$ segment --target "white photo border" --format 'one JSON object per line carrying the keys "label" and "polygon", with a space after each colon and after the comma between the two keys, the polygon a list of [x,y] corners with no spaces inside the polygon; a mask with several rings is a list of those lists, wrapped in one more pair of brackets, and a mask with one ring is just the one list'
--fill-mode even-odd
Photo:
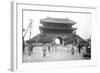
{"label": "white photo border", "polygon": [[[89,66],[93,66],[97,64],[97,47],[94,45],[96,45],[95,40],[95,31],[96,27],[95,29],[96,26],[94,25],[98,24],[96,22],[96,8],[94,7],[82,7],[68,6],[52,5],[46,5],[38,4],[24,3],[12,2],[13,7],[12,10],[13,10],[12,12],[13,18],[12,16],[13,21],[12,19],[12,24],[14,24],[13,27],[13,31],[12,29],[13,33],[12,32],[13,36],[13,40],[14,44],[13,42],[12,52],[11,50],[12,55],[13,55],[11,60],[12,60],[11,70],[12,69],[14,71],[22,71],[27,70],[42,69],[50,69],[59,68],[74,67]],[[78,13],[82,13],[91,14],[92,18],[92,25],[91,23],[92,28],[92,32],[93,32],[91,36],[92,36],[92,42],[93,40],[91,47],[92,47],[91,52],[92,50],[91,55],[92,55],[91,60],[81,60],[75,61],[77,60],[73,61],[63,61],[51,62],[47,63],[49,62],[35,63],[22,63],[22,36],[23,32],[22,34],[23,20],[23,11],[25,10],[34,10],[41,11],[62,12],[67,12]]]}

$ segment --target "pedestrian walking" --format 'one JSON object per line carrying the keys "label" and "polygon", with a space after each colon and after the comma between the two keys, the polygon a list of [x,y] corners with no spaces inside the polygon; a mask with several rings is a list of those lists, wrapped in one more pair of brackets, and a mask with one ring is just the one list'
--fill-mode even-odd
{"label": "pedestrian walking", "polygon": [[50,46],[48,46],[48,51],[50,54]]}
{"label": "pedestrian walking", "polygon": [[79,43],[78,47],[79,55],[81,52],[81,45]]}
{"label": "pedestrian walking", "polygon": [[44,42],[43,49],[43,57],[46,57],[46,46]]}
{"label": "pedestrian walking", "polygon": [[29,52],[29,57],[32,53],[33,49],[33,45],[31,44],[30,43],[28,48]]}
{"label": "pedestrian walking", "polygon": [[72,46],[71,52],[73,56],[74,54],[74,48]]}

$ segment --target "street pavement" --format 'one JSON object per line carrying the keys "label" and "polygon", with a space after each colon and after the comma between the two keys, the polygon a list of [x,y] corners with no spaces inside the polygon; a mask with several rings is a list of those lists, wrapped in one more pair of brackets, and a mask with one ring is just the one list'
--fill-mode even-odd
{"label": "street pavement", "polygon": [[34,47],[32,52],[30,56],[29,55],[27,50],[23,55],[23,59],[22,59],[24,63],[27,62],[39,62],[52,61],[61,61],[74,60],[84,60],[83,55],[82,56],[83,52],[83,51],[82,49],[80,55],[78,51],[76,47],[75,49],[77,50],[75,50],[73,56],[72,53],[71,49],[66,47],[60,46],[58,46],[57,49],[53,48],[52,47],[50,53],[46,48],[46,55],[44,58],[43,53],[42,47]]}

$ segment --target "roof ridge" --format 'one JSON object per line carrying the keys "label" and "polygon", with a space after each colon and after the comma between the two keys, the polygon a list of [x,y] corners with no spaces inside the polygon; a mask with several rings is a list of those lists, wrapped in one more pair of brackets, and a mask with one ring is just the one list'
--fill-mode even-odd
{"label": "roof ridge", "polygon": [[40,19],[40,21],[47,22],[60,23],[69,23],[76,24],[76,22],[72,20],[67,17],[68,18],[59,18],[49,17],[49,16],[43,19]]}

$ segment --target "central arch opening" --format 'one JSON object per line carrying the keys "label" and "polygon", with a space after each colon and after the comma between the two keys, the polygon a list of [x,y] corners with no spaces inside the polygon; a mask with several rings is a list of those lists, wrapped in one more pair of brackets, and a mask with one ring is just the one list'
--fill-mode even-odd
{"label": "central arch opening", "polygon": [[62,38],[60,37],[56,37],[55,39],[55,43],[58,44],[62,44]]}

